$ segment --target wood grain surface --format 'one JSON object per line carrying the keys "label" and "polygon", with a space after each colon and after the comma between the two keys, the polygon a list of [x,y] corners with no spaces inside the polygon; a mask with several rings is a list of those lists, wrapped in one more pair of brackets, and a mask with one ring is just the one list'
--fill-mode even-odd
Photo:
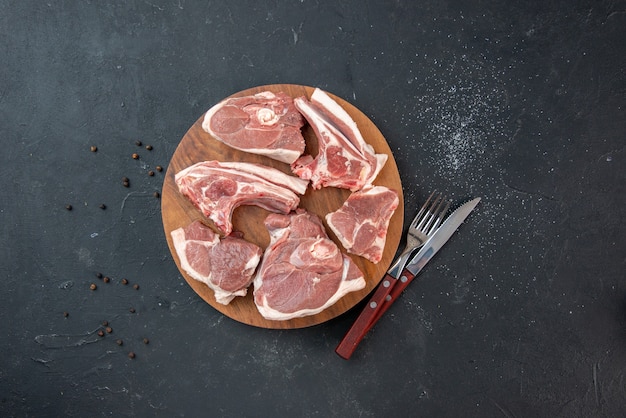
{"label": "wood grain surface", "polygon": [[[366,141],[372,145],[377,153],[386,153],[390,158],[373,184],[386,186],[398,192],[400,203],[390,222],[383,258],[378,264],[374,264],[361,257],[350,255],[364,274],[367,283],[365,289],[348,294],[331,307],[316,315],[284,321],[265,320],[257,310],[252,297],[253,287],[251,286],[246,297],[237,297],[227,306],[216,302],[212,290],[206,285],[191,278],[181,267],[171,237],[171,231],[186,226],[193,221],[199,219],[209,226],[214,227],[211,221],[206,218],[183,196],[178,191],[174,179],[175,173],[197,162],[209,160],[253,162],[273,167],[291,175],[289,165],[264,157],[235,150],[216,140],[201,128],[204,114],[195,122],[181,140],[168,166],[162,192],[162,217],[166,239],[173,257],[183,277],[198,295],[218,311],[235,320],[257,327],[280,329],[300,328],[319,324],[336,317],[353,307],[372,291],[384,275],[394,256],[400,240],[404,215],[403,194],[397,166],[386,140],[370,119],[350,103],[329,93],[350,115],[356,122]],[[254,206],[243,206],[236,209],[233,216],[234,229],[244,232],[244,238],[265,249],[269,243],[269,234],[262,223],[269,212]],[[326,214],[339,208],[351,193],[347,189],[327,188],[313,190],[309,186],[299,205],[323,218]],[[251,88],[234,94],[230,97],[246,96],[264,91],[283,92],[293,97],[305,96],[309,98],[315,88],[306,86],[286,84],[276,84]],[[311,128],[306,124],[302,131],[307,144],[306,153],[317,155],[317,140]],[[345,251],[330,229],[326,228],[330,237]]]}

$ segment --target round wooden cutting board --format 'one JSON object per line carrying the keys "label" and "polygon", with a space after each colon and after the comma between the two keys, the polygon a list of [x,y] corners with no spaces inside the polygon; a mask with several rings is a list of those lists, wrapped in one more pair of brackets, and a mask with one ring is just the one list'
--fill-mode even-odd
{"label": "round wooden cutting board", "polygon": [[[364,274],[367,285],[361,291],[349,293],[332,306],[316,315],[284,321],[265,320],[259,313],[253,301],[251,286],[246,297],[237,297],[228,305],[217,304],[212,290],[206,285],[193,279],[182,269],[171,238],[172,231],[199,219],[207,225],[214,227],[211,221],[204,217],[185,197],[180,194],[174,181],[175,174],[196,162],[211,160],[261,163],[291,174],[289,165],[269,158],[235,150],[216,140],[202,129],[203,114],[191,127],[180,142],[168,166],[162,192],[162,217],[167,243],[180,272],[187,282],[201,298],[226,316],[246,324],[266,328],[283,329],[300,328],[319,324],[334,318],[352,308],[372,291],[383,277],[395,254],[401,236],[404,210],[401,182],[396,163],[386,140],[374,124],[361,111],[342,99],[330,94],[354,119],[367,142],[372,145],[377,153],[386,153],[389,157],[386,164],[374,182],[375,185],[384,185],[396,191],[399,195],[400,203],[390,222],[383,258],[378,264],[374,264],[361,257],[349,255]],[[236,209],[233,216],[234,229],[244,233],[244,238],[264,249],[269,245],[269,236],[263,222],[269,212],[254,206],[243,206]],[[310,186],[301,200],[300,206],[324,219],[325,214],[339,209],[350,194],[348,190],[329,188],[314,191]],[[229,97],[237,97],[251,95],[264,91],[283,92],[293,97],[305,96],[309,99],[315,88],[299,85],[278,84],[257,87],[238,92]],[[317,155],[317,140],[311,128],[307,125],[301,130],[307,144],[306,153]],[[328,235],[345,251],[330,229],[326,228]]]}

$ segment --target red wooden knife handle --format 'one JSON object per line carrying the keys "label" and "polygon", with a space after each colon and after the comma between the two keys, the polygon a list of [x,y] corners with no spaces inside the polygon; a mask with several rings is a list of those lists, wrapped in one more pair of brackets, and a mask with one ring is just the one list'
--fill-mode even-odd
{"label": "red wooden knife handle", "polygon": [[402,293],[415,277],[410,271],[404,269],[400,277],[396,282],[387,296],[385,300],[382,304],[377,311],[376,315],[371,322],[366,332],[370,329],[400,296]]}
{"label": "red wooden knife handle", "polygon": [[338,355],[345,359],[349,359],[356,349],[358,345],[371,327],[372,320],[377,317],[378,312],[389,294],[398,281],[387,273],[363,310],[344,337],[335,350]]}

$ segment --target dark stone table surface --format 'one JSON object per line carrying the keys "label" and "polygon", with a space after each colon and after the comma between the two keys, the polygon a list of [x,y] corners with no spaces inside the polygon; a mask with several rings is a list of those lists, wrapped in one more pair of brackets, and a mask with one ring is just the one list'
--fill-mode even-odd
{"label": "dark stone table surface", "polygon": [[[626,254],[624,217],[626,173],[626,1],[313,1],[24,1],[0,0],[0,278],[1,304],[0,411],[1,416],[143,416],[462,417],[619,417],[626,411]],[[447,192],[457,204],[477,195],[483,199],[475,212],[363,342],[349,362],[333,352],[362,305],[322,325],[297,330],[266,330],[226,318],[197,296],[181,276],[168,249],[162,227],[159,197],[165,171],[148,175],[158,164],[166,168],[182,136],[203,112],[225,96],[252,87],[276,82],[317,86],[348,100],[371,118],[385,136],[396,158],[403,185],[407,220],[433,188]],[[130,179],[130,188],[121,185],[123,175]]]}

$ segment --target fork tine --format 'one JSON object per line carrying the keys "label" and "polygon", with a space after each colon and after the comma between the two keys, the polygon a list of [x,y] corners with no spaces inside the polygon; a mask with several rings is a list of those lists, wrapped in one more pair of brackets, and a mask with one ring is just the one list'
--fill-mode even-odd
{"label": "fork tine", "polygon": [[445,197],[439,195],[436,201],[436,207],[435,204],[430,212],[429,210],[429,217],[426,223],[421,229],[425,234],[429,234],[433,226],[436,221],[438,213],[440,212],[445,201]]}
{"label": "fork tine", "polygon": [[443,207],[439,212],[436,217],[436,219],[427,234],[430,235],[436,231],[436,230],[443,221],[447,213],[450,206],[450,201],[446,201],[445,200],[445,198],[441,201],[442,205],[445,201],[445,205]]}
{"label": "fork tine", "polygon": [[427,200],[424,204],[420,209],[410,225],[410,227],[416,227],[421,221],[424,216],[431,201],[433,197],[436,193],[436,191],[433,191]]}
{"label": "fork tine", "polygon": [[415,228],[422,231],[427,231],[428,225],[433,219],[433,215],[442,201],[441,194],[437,195],[428,208],[426,213],[419,223]]}

